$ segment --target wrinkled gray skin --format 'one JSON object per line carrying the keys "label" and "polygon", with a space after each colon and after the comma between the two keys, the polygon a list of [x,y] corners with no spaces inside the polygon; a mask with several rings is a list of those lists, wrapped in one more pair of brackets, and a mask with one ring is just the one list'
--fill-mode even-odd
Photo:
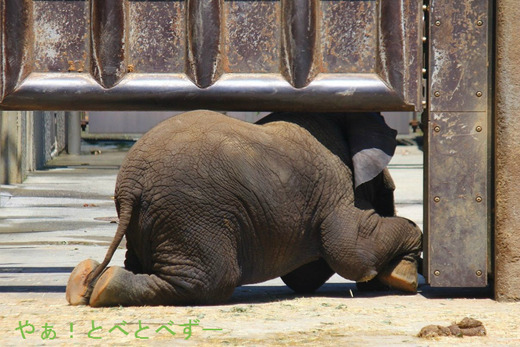
{"label": "wrinkled gray skin", "polygon": [[[303,128],[287,122],[275,122],[265,125],[248,124],[210,111],[193,111],[166,120],[147,133],[134,145],[124,161],[117,179],[115,198],[120,221],[114,240],[102,264],[87,260],[79,264],[70,276],[66,294],[69,303],[96,306],[131,305],[184,305],[221,303],[230,297],[235,287],[283,276],[304,265],[322,258],[333,271],[346,278],[358,281],[370,280],[397,258],[418,256],[421,248],[421,231],[410,221],[397,217],[384,218],[372,211],[355,207],[350,169]],[[124,235],[128,238],[125,268],[114,266],[104,269]]]}
{"label": "wrinkled gray skin", "polygon": [[[265,124],[278,121],[283,121],[297,124],[311,133],[315,138],[348,166],[351,172],[354,171],[350,141],[365,141],[362,147],[367,148],[379,147],[381,141],[385,141],[386,147],[395,148],[396,144],[395,138],[396,132],[387,126],[379,113],[303,113],[281,112],[270,114],[260,120],[255,124]],[[376,213],[384,217],[395,216],[394,194],[395,186],[388,169],[384,168],[376,177],[354,188],[355,207],[366,210],[374,209]],[[305,265],[281,277],[290,288],[299,293],[312,293],[322,285],[335,273],[322,258],[318,260]],[[374,138],[370,136],[355,137],[351,134],[356,132],[368,123],[376,130],[372,131]],[[357,284],[360,289],[382,289],[386,287],[375,280],[372,282],[361,282]]]}

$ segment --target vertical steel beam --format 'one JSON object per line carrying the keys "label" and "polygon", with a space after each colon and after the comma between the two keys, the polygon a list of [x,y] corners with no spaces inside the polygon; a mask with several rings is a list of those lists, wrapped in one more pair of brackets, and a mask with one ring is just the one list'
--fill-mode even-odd
{"label": "vertical steel beam", "polygon": [[495,161],[496,187],[495,259],[495,299],[505,301],[520,300],[520,183],[520,119],[519,115],[520,95],[520,67],[519,63],[520,49],[518,18],[520,18],[520,7],[517,0],[496,0],[496,124],[496,157]]}
{"label": "vertical steel beam", "polygon": [[425,204],[426,218],[425,241],[425,274],[429,283],[435,287],[481,287],[487,285],[491,201],[490,170],[491,127],[490,118],[490,36],[489,31],[492,25],[488,0],[463,0],[455,2],[446,0],[431,0],[429,8],[429,71],[427,169]]}

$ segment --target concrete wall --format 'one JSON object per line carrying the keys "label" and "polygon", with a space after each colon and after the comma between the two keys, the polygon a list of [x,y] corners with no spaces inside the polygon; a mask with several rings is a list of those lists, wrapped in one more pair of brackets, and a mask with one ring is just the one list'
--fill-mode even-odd
{"label": "concrete wall", "polygon": [[28,172],[44,167],[45,163],[57,155],[66,148],[66,123],[65,112],[59,112],[37,111],[33,112],[21,111],[1,111],[0,116],[0,184],[12,184],[22,182]]}
{"label": "concrete wall", "polygon": [[[89,118],[89,133],[94,134],[143,134],[161,121],[182,112],[147,112],[125,111],[127,112],[112,111],[98,112],[88,112]],[[399,134],[410,134],[410,129],[409,123],[413,116],[413,112],[385,112],[383,114],[388,125],[397,130]],[[270,113],[268,112],[225,112],[228,116],[250,122],[254,122]]]}
{"label": "concrete wall", "polygon": [[496,97],[495,102],[496,122],[495,191],[496,196],[495,243],[495,296],[497,300],[520,300],[520,151],[520,48],[518,18],[520,18],[520,8],[518,0],[496,0]]}
{"label": "concrete wall", "polygon": [[22,178],[22,141],[22,128],[22,116],[21,112],[2,112],[0,122],[0,156],[1,160],[0,164],[0,183],[13,183],[20,182]]}
{"label": "concrete wall", "polygon": [[66,123],[65,112],[45,111],[36,111],[34,113],[35,125],[34,123],[35,135],[38,139],[38,143],[36,156],[37,160],[37,167],[40,168],[48,161],[55,157],[66,148]]}
{"label": "concrete wall", "polygon": [[[166,112],[148,112],[126,111],[106,111],[102,112],[92,111],[88,112],[89,120],[89,133],[94,134],[143,134],[160,122],[181,112],[170,111]],[[268,114],[267,112],[226,112],[229,116],[251,122],[253,122]]]}

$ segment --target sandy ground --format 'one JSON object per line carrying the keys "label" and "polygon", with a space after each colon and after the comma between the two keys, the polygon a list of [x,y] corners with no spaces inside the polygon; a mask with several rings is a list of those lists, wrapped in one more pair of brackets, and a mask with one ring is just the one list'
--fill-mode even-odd
{"label": "sandy ground", "polygon": [[[520,303],[498,303],[490,299],[491,293],[486,289],[474,291],[452,289],[442,291],[423,284],[417,295],[404,295],[395,292],[375,293],[360,293],[354,284],[335,276],[313,296],[295,296],[279,279],[255,285],[237,288],[231,300],[226,305],[194,307],[122,307],[98,309],[68,306],[63,290],[72,267],[88,256],[101,261],[116,228],[103,218],[116,215],[111,197],[120,154],[110,152],[91,158],[62,158],[52,169],[32,174],[24,184],[0,188],[14,196],[0,209],[0,346],[41,345],[167,345],[295,346],[316,345],[330,346],[447,345],[520,345]],[[422,154],[413,148],[403,147],[396,154],[398,162],[390,168],[398,189],[396,196],[398,214],[409,217],[422,226]],[[445,337],[427,340],[416,337],[422,327],[432,324],[447,326],[466,317],[482,320],[487,332],[485,337]],[[121,264],[125,252],[117,251],[112,263]]]}
{"label": "sandy ground", "polygon": [[[135,345],[143,343],[142,338],[155,345],[195,345],[268,346],[343,345],[356,346],[377,345],[381,346],[396,345],[425,346],[430,345],[520,345],[520,305],[513,303],[499,303],[487,298],[442,299],[420,294],[410,296],[393,293],[367,295],[357,292],[354,284],[327,284],[317,295],[306,297],[293,296],[284,286],[248,286],[237,289],[231,301],[227,305],[188,307],[121,307],[96,309],[84,306],[76,307],[68,306],[62,294],[2,294],[0,306],[0,345],[7,346],[52,344],[57,345],[85,344],[94,345]],[[417,334],[423,326],[431,324],[448,325],[465,317],[471,317],[482,321],[487,331],[487,337],[446,337],[431,339],[418,338]],[[23,340],[21,330],[26,334]],[[191,336],[189,325],[191,321]]]}

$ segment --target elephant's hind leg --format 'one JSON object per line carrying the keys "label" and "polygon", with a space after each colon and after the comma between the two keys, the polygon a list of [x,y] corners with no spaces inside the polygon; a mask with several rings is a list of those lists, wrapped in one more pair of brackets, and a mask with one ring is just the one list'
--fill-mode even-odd
{"label": "elephant's hind leg", "polygon": [[116,266],[108,268],[99,278],[94,287],[89,303],[92,307],[112,306],[123,305],[121,306],[166,305],[180,305],[201,304],[221,302],[228,298],[232,294],[234,287],[227,290],[222,297],[209,293],[203,289],[204,284],[180,278],[174,278],[166,280],[155,274],[135,274],[123,268]]}
{"label": "elephant's hind leg", "polygon": [[89,302],[90,306],[96,307],[121,305],[126,306],[158,305],[170,303],[174,292],[171,285],[156,275],[140,274],[134,274],[133,272],[117,266],[110,267],[100,276],[95,285]]}

